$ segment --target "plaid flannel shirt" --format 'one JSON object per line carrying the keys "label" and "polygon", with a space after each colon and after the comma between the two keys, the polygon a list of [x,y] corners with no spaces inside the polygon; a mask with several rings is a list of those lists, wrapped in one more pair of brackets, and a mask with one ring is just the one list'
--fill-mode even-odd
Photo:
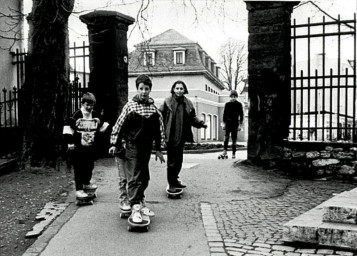
{"label": "plaid flannel shirt", "polygon": [[161,113],[154,104],[139,104],[138,102],[134,101],[129,101],[124,107],[114,126],[112,130],[110,141],[110,145],[115,145],[117,143],[118,137],[118,136],[127,117],[130,113],[134,112],[146,118],[150,117],[153,114],[158,113],[159,117],[160,127],[160,133],[161,137],[160,142],[160,148],[163,149],[165,144],[164,136],[164,128],[163,119]]}

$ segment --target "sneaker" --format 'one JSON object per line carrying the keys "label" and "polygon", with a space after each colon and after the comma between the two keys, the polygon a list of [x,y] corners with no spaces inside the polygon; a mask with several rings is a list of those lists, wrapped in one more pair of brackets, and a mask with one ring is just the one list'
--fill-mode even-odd
{"label": "sneaker", "polygon": [[86,190],[93,190],[97,189],[97,185],[95,184],[89,183],[91,184],[85,185],[83,185],[83,189]]}
{"label": "sneaker", "polygon": [[141,208],[140,204],[136,204],[132,206],[132,212],[131,217],[133,222],[136,223],[142,223],[143,220],[141,214]]}
{"label": "sneaker", "polygon": [[235,159],[235,154],[232,154],[232,159]]}
{"label": "sneaker", "polygon": [[131,209],[130,204],[125,200],[124,200],[120,202],[120,209],[123,211],[130,211]]}
{"label": "sneaker", "polygon": [[181,190],[177,188],[172,186],[168,186],[170,187],[167,189],[167,192],[172,193],[176,193],[180,191]]}
{"label": "sneaker", "polygon": [[88,196],[89,195],[82,190],[77,190],[76,193],[76,197],[79,198],[87,198]]}
{"label": "sneaker", "polygon": [[147,216],[151,217],[155,216],[155,213],[145,205],[145,204],[144,200],[141,204],[141,213]]}

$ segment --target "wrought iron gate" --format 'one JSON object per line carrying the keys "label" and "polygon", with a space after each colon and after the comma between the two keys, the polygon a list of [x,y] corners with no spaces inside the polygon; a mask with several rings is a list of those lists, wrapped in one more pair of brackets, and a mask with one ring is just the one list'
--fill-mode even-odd
{"label": "wrought iron gate", "polygon": [[326,21],[324,16],[322,22],[311,23],[309,18],[307,24],[296,24],[295,19],[291,26],[292,54],[293,64],[292,68],[291,91],[291,119],[289,140],[326,141],[340,141],[357,142],[356,120],[356,14],[353,19],[345,20],[338,19],[330,21]]}

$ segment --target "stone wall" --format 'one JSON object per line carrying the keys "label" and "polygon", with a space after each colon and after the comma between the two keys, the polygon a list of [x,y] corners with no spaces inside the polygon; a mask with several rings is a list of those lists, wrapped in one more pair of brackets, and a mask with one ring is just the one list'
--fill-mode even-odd
{"label": "stone wall", "polygon": [[294,143],[289,142],[280,147],[277,147],[278,157],[269,163],[271,167],[274,166],[283,171],[294,176],[305,178],[310,178],[343,179],[348,180],[357,179],[357,145],[353,144],[338,144],[299,142]]}

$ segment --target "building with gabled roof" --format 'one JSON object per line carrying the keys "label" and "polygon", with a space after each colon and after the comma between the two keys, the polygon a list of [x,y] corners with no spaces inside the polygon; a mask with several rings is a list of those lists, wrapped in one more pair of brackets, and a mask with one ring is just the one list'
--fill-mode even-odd
{"label": "building with gabled roof", "polygon": [[[173,29],[170,29],[162,33],[147,40],[135,45],[135,50],[129,54],[129,71],[128,75],[129,81],[129,98],[132,98],[136,93],[135,80],[138,75],[143,74],[149,75],[152,80],[153,84],[151,96],[155,101],[156,105],[161,105],[165,98],[170,95],[170,91],[172,86],[175,81],[180,80],[184,81],[188,88],[189,93],[187,96],[195,105],[197,116],[207,121],[208,129],[198,129],[194,128],[194,133],[195,141],[200,142],[222,141],[224,134],[221,127],[224,105],[228,100],[228,92],[219,77],[219,68],[216,63],[202,48],[198,43],[191,40]],[[245,140],[245,136],[240,136],[240,140]]]}

